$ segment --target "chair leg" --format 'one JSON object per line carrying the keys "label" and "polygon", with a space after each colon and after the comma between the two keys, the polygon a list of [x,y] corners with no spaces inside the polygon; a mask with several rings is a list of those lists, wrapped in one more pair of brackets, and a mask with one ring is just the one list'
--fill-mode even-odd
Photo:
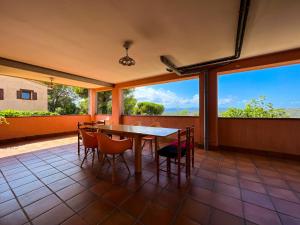
{"label": "chair leg", "polygon": [[100,159],[100,157],[99,150],[97,149],[96,148],[97,153],[96,151],[97,154],[98,162],[102,161]]}
{"label": "chair leg", "polygon": [[153,159],[153,144],[152,140],[150,140],[150,144],[151,156]]}
{"label": "chair leg", "polygon": [[159,182],[159,178],[160,168],[159,156],[158,152],[155,152],[156,164],[157,169],[156,167],[157,171],[157,182]]}
{"label": "chair leg", "polygon": [[115,179],[115,154],[113,154],[112,163],[112,183],[114,183]]}
{"label": "chair leg", "polygon": [[189,177],[190,165],[190,152],[187,152],[185,162],[186,176],[186,178]]}
{"label": "chair leg", "polygon": [[178,189],[180,187],[181,181],[181,165],[179,164],[181,164],[180,160],[180,156],[178,159]]}
{"label": "chair leg", "polygon": [[87,159],[88,151],[85,147],[84,151],[85,149],[85,155],[83,159],[80,167],[82,168],[84,161]]}
{"label": "chair leg", "polygon": [[143,142],[141,149],[143,150],[145,146],[146,142],[146,140],[144,140],[144,144]]}
{"label": "chair leg", "polygon": [[92,149],[92,169],[94,165],[95,149]]}
{"label": "chair leg", "polygon": [[79,133],[78,136],[78,155],[80,155],[80,144]]}
{"label": "chair leg", "polygon": [[167,175],[170,176],[171,170],[171,160],[168,156],[167,158]]}
{"label": "chair leg", "polygon": [[128,165],[122,152],[120,155],[120,156],[122,159],[130,175],[131,175],[131,173]]}
{"label": "chair leg", "polygon": [[192,166],[194,169],[194,146],[192,149]]}

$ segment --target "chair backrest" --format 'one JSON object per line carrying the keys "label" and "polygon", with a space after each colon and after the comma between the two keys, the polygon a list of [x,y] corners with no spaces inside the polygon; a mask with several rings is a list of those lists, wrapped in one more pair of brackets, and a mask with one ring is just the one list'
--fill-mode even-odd
{"label": "chair backrest", "polygon": [[98,125],[105,125],[106,121],[105,123],[105,120],[100,120],[93,122]]}
{"label": "chair backrest", "polygon": [[97,137],[96,139],[95,133],[88,132],[86,131],[87,130],[81,129],[79,130],[81,135],[83,144],[85,148],[97,148],[98,146]]}
{"label": "chair backrest", "polygon": [[116,140],[112,140],[110,137],[103,133],[98,133],[94,135],[98,136],[97,137],[98,145],[98,149],[102,152],[106,154],[118,154],[124,152],[124,151],[132,148],[132,143],[130,139]]}
{"label": "chair backrest", "polygon": [[190,148],[191,146],[190,129],[190,127],[185,127],[187,128],[178,130],[177,135],[177,152],[179,159],[181,156],[181,149],[182,145],[183,144],[180,144],[185,142],[185,144],[186,148]]}

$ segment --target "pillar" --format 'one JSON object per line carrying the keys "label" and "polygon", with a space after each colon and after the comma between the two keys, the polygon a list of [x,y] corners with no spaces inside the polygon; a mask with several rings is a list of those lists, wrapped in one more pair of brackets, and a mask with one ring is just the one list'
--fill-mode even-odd
{"label": "pillar", "polygon": [[213,71],[207,71],[209,72],[202,73],[199,78],[201,83],[200,90],[200,120],[202,126],[203,132],[203,144],[206,149],[216,149],[218,146],[218,88],[217,84],[218,82],[217,76],[217,72]]}
{"label": "pillar", "polygon": [[114,124],[121,124],[122,105],[122,89],[116,86],[112,89],[112,112],[111,123]]}
{"label": "pillar", "polygon": [[91,117],[92,122],[93,121],[95,120],[96,112],[96,90],[94,89],[89,89],[88,92],[88,113]]}

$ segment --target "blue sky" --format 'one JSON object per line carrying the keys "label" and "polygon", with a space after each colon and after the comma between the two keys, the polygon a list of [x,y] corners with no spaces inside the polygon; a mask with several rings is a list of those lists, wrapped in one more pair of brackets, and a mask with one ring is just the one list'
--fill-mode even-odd
{"label": "blue sky", "polygon": [[[219,108],[236,107],[244,107],[245,103],[254,98],[258,98],[260,96],[266,96],[267,102],[272,102],[275,107],[292,108],[300,108],[300,65],[291,65],[289,66],[285,66],[252,71],[229,74],[219,76],[218,81],[218,100]],[[166,108],[195,108],[199,107],[198,99],[199,97],[199,82],[197,78],[193,80],[189,80],[136,88],[135,93],[136,98],[140,101],[150,101],[164,104]]]}
{"label": "blue sky", "polygon": [[265,96],[267,102],[271,102],[275,107],[290,108],[300,108],[300,65],[288,65],[290,66],[285,66],[252,71],[236,73],[233,75],[223,75],[219,76],[219,84],[218,89],[219,97],[218,101],[219,103],[219,107],[243,107],[245,103],[254,98],[258,98],[260,96]]}

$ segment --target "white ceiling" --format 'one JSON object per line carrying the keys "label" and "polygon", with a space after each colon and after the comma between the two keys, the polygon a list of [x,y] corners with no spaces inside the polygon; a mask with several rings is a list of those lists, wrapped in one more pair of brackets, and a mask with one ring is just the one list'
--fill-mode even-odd
{"label": "white ceiling", "polygon": [[[116,83],[158,75],[166,72],[165,67],[160,61],[159,55],[170,55],[178,66],[200,62],[234,54],[234,45],[240,0],[155,0],[151,1],[141,0],[124,1],[120,0],[28,0],[24,1],[16,0],[0,0],[0,57],[7,58],[109,82]],[[300,0],[252,0],[245,37],[242,57],[247,57],[300,47]],[[133,40],[134,43],[128,54],[136,60],[136,67],[125,67],[118,64],[119,58],[125,54],[121,44],[127,39]]]}

